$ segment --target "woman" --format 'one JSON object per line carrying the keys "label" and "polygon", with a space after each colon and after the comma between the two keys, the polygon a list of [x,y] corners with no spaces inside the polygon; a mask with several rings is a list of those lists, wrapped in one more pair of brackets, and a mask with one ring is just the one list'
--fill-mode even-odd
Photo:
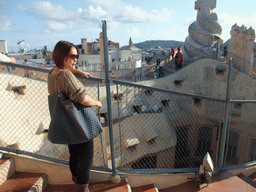
{"label": "woman", "polygon": [[[49,94],[53,94],[57,93],[57,89],[64,93],[75,103],[80,103],[86,106],[96,106],[100,108],[102,107],[101,102],[92,98],[86,94],[86,91],[82,83],[75,77],[73,73],[79,73],[83,75],[88,78],[90,74],[76,69],[76,65],[79,55],[79,51],[77,47],[73,44],[65,41],[59,41],[55,46],[53,53],[53,60],[57,66],[48,74],[48,90]],[[77,192],[89,192],[88,186],[89,180],[89,174],[93,160],[93,140],[84,143],[72,145],[68,145],[70,156],[69,166],[72,174],[72,180],[78,184]],[[56,80],[58,77],[58,88],[56,85]]]}

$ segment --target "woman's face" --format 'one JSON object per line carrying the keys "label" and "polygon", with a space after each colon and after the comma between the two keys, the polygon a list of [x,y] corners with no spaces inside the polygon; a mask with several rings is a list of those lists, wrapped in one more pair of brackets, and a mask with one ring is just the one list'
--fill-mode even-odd
{"label": "woman's face", "polygon": [[76,64],[78,59],[78,55],[77,51],[75,47],[72,47],[70,51],[68,56],[64,59],[64,69],[74,69],[76,68]]}

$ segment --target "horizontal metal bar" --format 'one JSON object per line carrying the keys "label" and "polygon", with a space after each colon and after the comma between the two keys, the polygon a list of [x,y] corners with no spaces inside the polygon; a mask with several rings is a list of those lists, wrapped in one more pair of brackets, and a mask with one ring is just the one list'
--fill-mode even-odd
{"label": "horizontal metal bar", "polygon": [[243,164],[228,166],[224,166],[223,169],[225,170],[229,170],[242,168],[246,168],[254,166],[256,166],[256,161],[251,161],[253,162],[250,162]]}
{"label": "horizontal metal bar", "polygon": [[156,173],[181,173],[198,172],[199,170],[199,168],[189,168],[175,169],[168,168],[164,169],[121,169],[117,170],[117,172],[122,173],[141,173],[145,174],[149,173],[147,174]]}
{"label": "horizontal metal bar", "polygon": [[231,103],[256,103],[256,100],[230,100]]}
{"label": "horizontal metal bar", "polygon": [[47,69],[33,66],[26,65],[14,63],[0,62],[0,64],[8,66],[20,68],[33,70],[43,72],[48,73],[52,70],[51,69]]}
{"label": "horizontal metal bar", "polygon": [[216,101],[225,103],[226,101],[227,100],[213,98],[200,95],[192,94],[188,94],[186,93],[173,91],[159,88],[146,86],[133,83],[117,80],[112,80],[113,83],[115,83],[123,85],[132,86],[137,88],[148,89],[161,92],[173,94],[184,96],[194,97],[204,99]]}
{"label": "horizontal metal bar", "polygon": [[[8,148],[0,146],[0,150],[2,151],[14,153],[18,155],[26,155],[32,157],[37,158],[41,160],[45,160],[48,161],[65,165],[69,165],[69,164],[68,160],[64,160],[52,157],[46,156],[40,154],[29,152],[24,151],[10,148]],[[92,166],[92,170],[108,172],[111,173],[112,171],[111,169],[102,167]]]}
{"label": "horizontal metal bar", "polygon": [[[41,68],[39,67],[32,66],[20,64],[13,63],[1,62],[0,63],[0,64],[8,66],[20,68],[24,69],[28,69],[42,72],[47,73],[49,73],[52,69]],[[104,81],[104,79],[103,78],[93,77],[92,76],[88,79],[91,79],[95,81]],[[87,78],[81,75],[77,74],[79,77],[79,78],[83,79],[87,79]]]}

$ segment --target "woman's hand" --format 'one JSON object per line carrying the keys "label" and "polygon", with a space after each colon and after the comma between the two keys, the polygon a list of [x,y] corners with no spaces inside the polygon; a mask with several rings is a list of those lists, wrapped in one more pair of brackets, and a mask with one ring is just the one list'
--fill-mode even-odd
{"label": "woman's hand", "polygon": [[80,71],[80,73],[79,74],[87,78],[91,77],[91,74],[87,72]]}
{"label": "woman's hand", "polygon": [[99,107],[100,110],[102,107],[102,103],[99,101],[98,101],[96,106]]}
{"label": "woman's hand", "polygon": [[82,100],[81,104],[87,106],[96,106],[97,107],[102,108],[102,103],[98,100],[93,99],[93,98],[88,95],[85,95],[84,99]]}

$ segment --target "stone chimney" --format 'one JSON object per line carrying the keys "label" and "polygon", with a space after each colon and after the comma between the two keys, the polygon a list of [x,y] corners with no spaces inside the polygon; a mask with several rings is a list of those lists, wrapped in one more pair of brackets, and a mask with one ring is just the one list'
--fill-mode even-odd
{"label": "stone chimney", "polygon": [[236,24],[232,26],[230,33],[231,36],[230,41],[228,45],[228,51],[227,60],[228,62],[230,58],[233,58],[233,67],[245,73],[250,76],[252,75],[254,59],[254,52],[253,48],[255,37],[255,32],[251,27],[248,29],[243,25],[240,27]]}

